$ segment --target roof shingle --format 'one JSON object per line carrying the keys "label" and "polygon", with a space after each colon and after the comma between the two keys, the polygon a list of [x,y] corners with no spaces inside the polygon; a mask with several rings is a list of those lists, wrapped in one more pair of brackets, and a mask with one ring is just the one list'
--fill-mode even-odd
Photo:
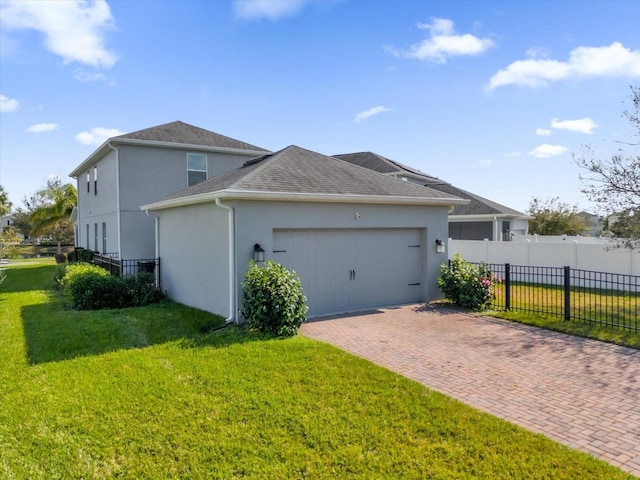
{"label": "roof shingle", "polygon": [[282,150],[246,162],[244,166],[217,176],[167,197],[163,200],[176,199],[196,195],[223,191],[243,192],[348,195],[403,197],[426,199],[454,200],[454,204],[460,200],[452,195],[398,179],[296,146],[289,146]]}
{"label": "roof shingle", "polygon": [[267,151],[266,149],[244,142],[179,121],[168,123],[132,132],[115,137],[113,139],[131,139],[182,144],[199,145],[211,147],[218,147],[247,150],[262,151]]}

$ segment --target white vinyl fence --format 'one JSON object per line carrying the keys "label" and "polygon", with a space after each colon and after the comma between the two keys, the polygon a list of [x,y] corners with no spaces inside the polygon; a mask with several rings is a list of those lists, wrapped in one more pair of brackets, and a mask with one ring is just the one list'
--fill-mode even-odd
{"label": "white vinyl fence", "polygon": [[617,248],[613,242],[558,237],[551,239],[540,238],[530,238],[507,242],[460,240],[448,239],[448,253],[450,260],[458,252],[463,259],[472,262],[484,262],[494,264],[505,264],[544,267],[560,267],[569,266],[574,269],[630,275],[640,275],[640,249]]}

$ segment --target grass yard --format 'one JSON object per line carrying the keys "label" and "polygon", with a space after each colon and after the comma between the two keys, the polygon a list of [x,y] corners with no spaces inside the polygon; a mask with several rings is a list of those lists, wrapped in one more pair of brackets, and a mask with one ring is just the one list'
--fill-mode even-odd
{"label": "grass yard", "polygon": [[[572,319],[566,322],[562,315],[539,313],[543,311],[563,313],[564,300],[562,287],[545,286],[524,284],[513,284],[512,301],[512,311],[495,310],[482,313],[493,316],[549,329],[627,346],[640,350],[640,331],[634,331],[630,328],[640,328],[640,294],[603,291],[592,289],[571,290],[571,303],[574,314],[591,320]],[[504,305],[504,288],[497,288],[497,305]]]}
{"label": "grass yard", "polygon": [[171,303],[135,309],[94,312],[64,311],[57,295],[49,290],[54,265],[31,264],[10,267],[0,291],[0,479],[147,478],[255,478],[278,479],[303,478],[365,478],[466,479],[470,478],[593,479],[633,478],[606,463],[478,411],[377,366],[332,347],[300,336],[284,340],[264,338],[237,328],[211,331],[222,322],[221,318]]}

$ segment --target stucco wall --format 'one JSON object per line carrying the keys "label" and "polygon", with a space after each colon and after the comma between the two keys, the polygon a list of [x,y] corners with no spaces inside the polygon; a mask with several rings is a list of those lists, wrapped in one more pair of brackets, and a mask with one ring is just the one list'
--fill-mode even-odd
{"label": "stucco wall", "polygon": [[161,261],[161,277],[162,287],[168,294],[170,298],[178,302],[225,316],[229,316],[229,226],[227,209],[217,208],[214,204],[203,204],[159,211],[159,254]]}
{"label": "stucco wall", "polygon": [[[235,276],[236,296],[234,300],[234,317],[239,318],[238,311],[241,304],[241,284],[253,254],[253,245],[259,242],[266,252],[266,259],[272,258],[273,229],[320,228],[417,228],[424,232],[425,244],[422,269],[425,301],[442,297],[436,284],[441,264],[447,261],[447,253],[436,254],[435,239],[447,239],[447,207],[397,206],[241,201],[223,202],[235,209]],[[163,210],[153,213],[159,217],[159,250],[163,289],[176,301],[225,316],[229,316],[229,224],[227,211],[211,203]],[[360,217],[356,221],[356,211]]]}
{"label": "stucco wall", "polygon": [[122,246],[121,257],[130,259],[154,257],[154,221],[138,208],[142,205],[148,204],[187,187],[187,153],[207,153],[208,169],[208,178],[240,166],[250,157],[243,155],[225,154],[202,151],[195,149],[174,149],[123,145],[119,147],[120,173],[120,198],[122,238]]}
{"label": "stucco wall", "polygon": [[[89,249],[95,249],[94,236],[94,225],[98,223],[98,250],[103,253],[112,253],[118,251],[118,240],[117,201],[117,174],[116,153],[111,151],[96,163],[98,176],[97,189],[97,194],[95,193],[94,174],[93,166],[88,170],[90,177],[89,192],[87,192],[87,171],[83,172],[77,179],[78,203],[78,215],[77,219],[79,240],[78,238],[78,246],[87,247],[86,225],[89,224]],[[102,239],[102,222],[106,223],[107,229],[107,245],[106,252],[103,252]]]}
{"label": "stucco wall", "polygon": [[[426,233],[425,255],[423,269],[424,300],[427,301],[442,297],[437,286],[440,265],[447,262],[447,253],[436,254],[435,239],[446,240],[448,235],[447,218],[448,207],[372,205],[313,203],[299,203],[242,201],[233,203],[236,213],[236,264],[238,295],[241,291],[240,284],[248,268],[248,262],[253,256],[253,244],[258,243],[264,248],[266,260],[272,258],[273,229],[318,228],[415,228],[425,229]],[[356,211],[360,219],[356,221]],[[370,259],[375,262],[375,258]]]}

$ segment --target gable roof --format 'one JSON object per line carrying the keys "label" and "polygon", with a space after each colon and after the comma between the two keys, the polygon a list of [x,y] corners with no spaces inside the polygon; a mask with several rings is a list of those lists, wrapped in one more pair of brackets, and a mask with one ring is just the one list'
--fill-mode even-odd
{"label": "gable roof", "polygon": [[398,179],[293,145],[282,150],[247,161],[242,167],[219,175],[141,208],[153,210],[222,199],[251,199],[297,201],[310,201],[397,204],[433,205],[452,206],[468,202],[449,194]]}
{"label": "gable roof", "polygon": [[261,151],[267,152],[267,150],[236,139],[213,132],[179,121],[172,122],[148,128],[117,136],[111,139],[114,141],[129,139],[177,144],[230,148],[231,149]]}
{"label": "gable roof", "polygon": [[481,215],[508,216],[523,218],[530,218],[525,214],[480,196],[456,187],[445,181],[422,172],[372,152],[360,152],[356,153],[333,155],[337,158],[376,171],[386,174],[398,174],[422,181],[427,187],[465,199],[469,200],[468,204],[456,206],[449,216]]}
{"label": "gable roof", "polygon": [[227,153],[234,153],[253,157],[269,151],[263,148],[188,124],[181,121],[176,121],[109,138],[74,170],[70,176],[75,178],[84,172],[94,163],[110,151],[110,146],[129,145],[150,146],[164,148],[196,149],[200,151],[209,151]]}
{"label": "gable roof", "polygon": [[347,162],[382,173],[389,174],[399,173],[423,180],[428,183],[447,183],[442,180],[425,173],[421,171],[402,164],[378,154],[371,152],[360,152],[354,153],[333,155],[334,157]]}

